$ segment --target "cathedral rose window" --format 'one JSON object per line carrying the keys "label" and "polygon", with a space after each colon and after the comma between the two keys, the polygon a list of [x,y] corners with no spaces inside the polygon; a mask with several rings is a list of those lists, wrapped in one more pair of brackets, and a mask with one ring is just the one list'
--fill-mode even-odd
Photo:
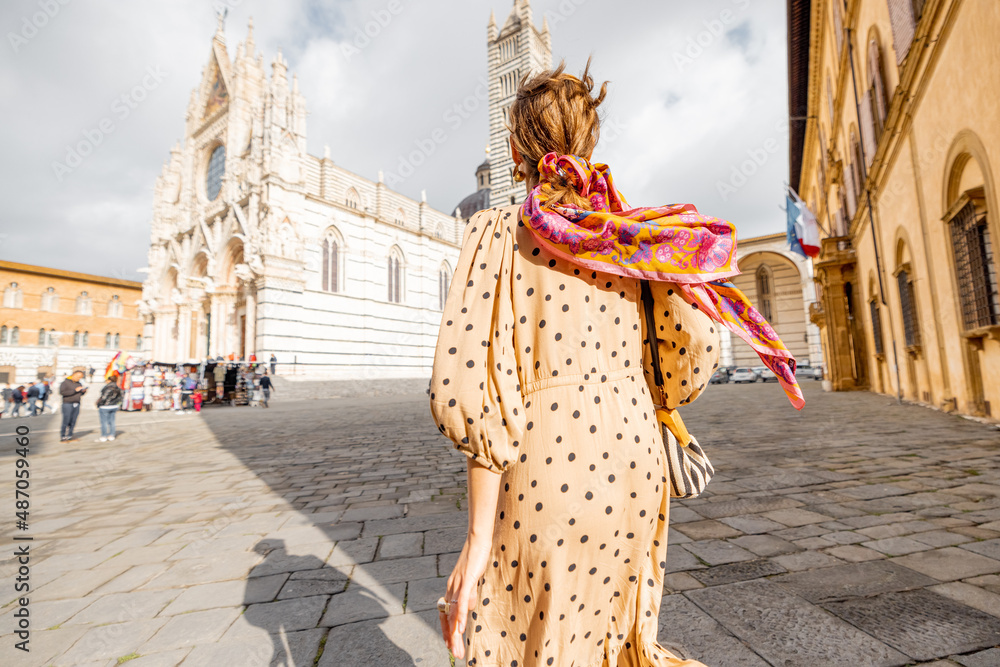
{"label": "cathedral rose window", "polygon": [[206,179],[206,193],[209,200],[214,201],[218,196],[221,189],[222,180],[225,170],[225,160],[226,152],[224,146],[220,145],[213,150],[210,158],[207,170]]}

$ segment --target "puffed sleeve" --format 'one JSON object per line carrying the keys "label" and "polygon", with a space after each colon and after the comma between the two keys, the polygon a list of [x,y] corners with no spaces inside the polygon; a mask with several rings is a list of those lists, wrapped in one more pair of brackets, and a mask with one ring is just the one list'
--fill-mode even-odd
{"label": "puffed sleeve", "polygon": [[430,410],[439,430],[453,442],[455,447],[492,471],[500,473],[516,461],[525,430],[525,414],[513,339],[514,317],[512,306],[510,276],[513,254],[513,232],[502,211],[488,209],[474,216],[467,225],[458,262],[447,297],[437,340],[430,386]]}
{"label": "puffed sleeve", "polygon": [[[664,390],[663,407],[674,409],[694,401],[705,388],[718,365],[720,341],[717,324],[685,300],[676,284],[662,281],[649,281],[654,303],[654,322]],[[644,340],[643,357],[644,375],[656,403],[659,391],[654,380],[651,352],[646,335],[646,310],[640,305],[640,317]]]}

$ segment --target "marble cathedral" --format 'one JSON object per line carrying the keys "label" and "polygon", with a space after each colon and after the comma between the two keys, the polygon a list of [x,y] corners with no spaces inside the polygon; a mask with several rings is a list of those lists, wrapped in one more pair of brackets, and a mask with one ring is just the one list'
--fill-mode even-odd
{"label": "marble cathedral", "polygon": [[157,361],[184,362],[219,356],[265,359],[274,353],[284,369],[304,376],[339,378],[419,377],[429,375],[441,316],[468,217],[482,208],[509,204],[524,194],[512,180],[505,119],[521,76],[551,67],[551,39],[546,21],[540,31],[533,23],[530,0],[515,0],[512,12],[499,30],[492,14],[487,27],[490,149],[492,157],[476,169],[477,189],[449,215],[390,190],[381,180],[371,181],[334,163],[327,148],[322,158],[306,153],[306,103],[279,50],[268,73],[255,47],[251,22],[246,40],[229,56],[220,20],[200,85],[190,94],[183,140],[174,146],[155,187],[148,269],[139,311],[145,320],[143,355]]}
{"label": "marble cathedral", "polygon": [[328,151],[320,158],[306,152],[306,103],[279,50],[266,73],[262,55],[255,50],[252,25],[230,59],[220,21],[200,84],[190,96],[183,139],[173,148],[155,187],[148,269],[140,310],[146,321],[144,355],[156,361],[188,362],[219,355],[263,359],[274,353],[285,372],[331,378],[417,377],[429,374],[442,309],[462,240],[464,221],[389,190],[381,181],[370,181],[335,164]]}

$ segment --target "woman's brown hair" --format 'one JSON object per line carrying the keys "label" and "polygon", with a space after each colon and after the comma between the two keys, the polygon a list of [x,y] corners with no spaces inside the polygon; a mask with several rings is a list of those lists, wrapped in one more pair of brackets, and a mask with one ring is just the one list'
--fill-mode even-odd
{"label": "woman's brown hair", "polygon": [[[524,160],[528,176],[538,176],[538,161],[551,151],[561,155],[575,155],[589,160],[598,141],[600,133],[600,120],[597,109],[606,97],[607,82],[603,82],[597,95],[593,96],[594,82],[589,73],[589,59],[580,79],[564,72],[565,61],[556,68],[522,80],[510,109],[507,129],[511,131],[514,145]],[[577,194],[568,180],[557,175],[545,187],[551,187],[550,203],[562,202],[587,209],[591,208],[590,202]]]}

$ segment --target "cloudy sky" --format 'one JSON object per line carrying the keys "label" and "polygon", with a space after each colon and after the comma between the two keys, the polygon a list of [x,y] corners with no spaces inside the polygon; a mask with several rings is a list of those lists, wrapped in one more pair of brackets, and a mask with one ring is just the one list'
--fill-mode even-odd
{"label": "cloudy sky", "polygon": [[[487,140],[487,109],[483,102],[456,129],[445,114],[457,104],[475,107],[475,91],[486,72],[486,25],[492,8],[502,25],[514,0],[170,0],[5,0],[0,7],[0,73],[3,159],[0,163],[0,259],[141,280],[146,257],[154,182],[171,147],[182,135],[186,105],[207,61],[219,6],[229,5],[226,33],[230,54],[246,36],[248,17],[253,16],[257,48],[269,64],[280,47],[307,101],[309,152],[320,156],[327,145],[336,163],[367,177],[398,171],[401,159],[439,127],[448,139],[397,189],[416,198],[425,189],[431,206],[448,212],[475,187],[473,170],[482,161]],[[706,213],[734,221],[744,237],[783,231],[782,190],[788,168],[785,2],[777,0],[531,0],[537,25],[547,15],[552,30],[554,60],[565,59],[571,72],[579,72],[590,54],[597,81],[609,80],[609,96],[604,106],[605,134],[593,157],[609,164],[619,188],[634,206],[690,201]],[[87,137],[101,139],[92,153],[75,162],[67,152]],[[125,108],[121,96],[144,84],[145,98]],[[363,41],[366,24],[375,36]]]}

